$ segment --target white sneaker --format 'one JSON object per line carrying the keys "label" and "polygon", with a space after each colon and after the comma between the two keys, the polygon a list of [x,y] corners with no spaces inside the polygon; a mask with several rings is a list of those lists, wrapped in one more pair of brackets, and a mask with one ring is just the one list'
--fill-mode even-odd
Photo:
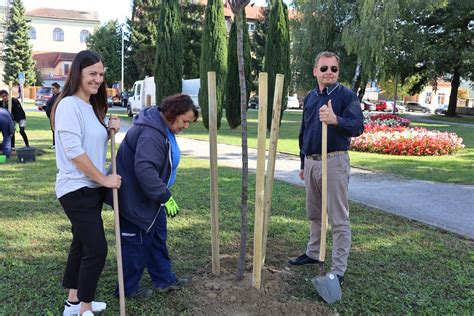
{"label": "white sneaker", "polygon": [[[63,316],[79,316],[80,314],[80,304],[76,304],[76,305],[71,304],[67,301],[65,301],[65,305],[64,309]],[[106,303],[104,302],[99,302],[93,301],[92,304],[92,311],[95,312],[100,312],[106,309]],[[85,312],[83,315],[87,315]],[[93,315],[92,313],[89,315]]]}
{"label": "white sneaker", "polygon": [[93,312],[92,312],[89,310],[85,312],[81,315],[84,316],[94,316]]}

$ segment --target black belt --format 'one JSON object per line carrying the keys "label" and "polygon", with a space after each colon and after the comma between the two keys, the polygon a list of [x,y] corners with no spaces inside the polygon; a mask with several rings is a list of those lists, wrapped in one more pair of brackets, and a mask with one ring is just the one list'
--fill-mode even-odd
{"label": "black belt", "polygon": [[[320,154],[312,154],[314,155],[310,155],[306,156],[307,159],[319,161],[322,160],[322,155]],[[327,154],[328,159],[329,158],[340,155],[345,154],[348,152],[346,151],[335,151]]]}

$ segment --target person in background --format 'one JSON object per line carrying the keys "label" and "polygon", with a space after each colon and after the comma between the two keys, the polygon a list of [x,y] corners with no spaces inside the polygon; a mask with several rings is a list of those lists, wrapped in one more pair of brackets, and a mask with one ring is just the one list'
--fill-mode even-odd
{"label": "person in background", "polygon": [[351,244],[351,230],[349,220],[348,189],[350,172],[350,164],[348,151],[352,137],[356,137],[362,134],[364,129],[363,116],[358,98],[352,91],[341,85],[338,80],[340,70],[339,57],[333,52],[322,52],[316,57],[313,72],[317,80],[316,87],[306,95],[299,138],[301,165],[299,176],[305,182],[306,194],[306,208],[310,224],[309,242],[304,253],[295,259],[289,260],[289,265],[297,266],[318,263],[320,247],[321,227],[322,144],[322,123],[326,123],[328,127],[327,145],[328,203],[328,220],[332,227],[333,243],[331,270],[336,274],[341,285],[343,281]]}
{"label": "person in background", "polygon": [[62,93],[51,110],[51,120],[56,142],[56,161],[58,172],[56,178],[56,195],[72,225],[72,241],[62,282],[63,286],[69,290],[65,303],[63,315],[91,315],[95,312],[103,311],[106,307],[106,303],[94,301],[98,281],[105,263],[107,252],[107,244],[101,214],[106,188],[120,188],[121,177],[117,175],[105,175],[105,167],[109,129],[119,130],[120,119],[110,119],[107,127],[104,120],[108,109],[106,91],[106,85],[104,81],[104,65],[101,57],[93,51],[85,50],[78,53],[72,62],[71,69]]}
{"label": "person in background", "polygon": [[[57,99],[59,95],[60,91],[60,86],[57,82],[53,82],[51,86],[52,92],[53,93],[52,97],[48,100],[44,109],[49,120],[51,114],[51,110]],[[51,149],[55,149],[55,140],[54,131],[52,128],[52,137],[53,137]]]}
{"label": "person in background", "polygon": [[[12,98],[12,113],[14,120],[19,126],[19,131],[22,137],[26,147],[29,147],[29,143],[27,135],[25,131],[26,125],[26,116],[21,104],[17,98]],[[8,99],[9,95],[6,90],[0,90],[0,97],[2,101],[2,107],[8,109]],[[12,140],[12,149],[16,148],[15,147],[15,133],[13,133]]]}
{"label": "person in background", "polygon": [[[132,298],[145,299],[150,298],[154,291],[163,292],[180,289],[188,285],[189,279],[178,278],[172,270],[171,261],[166,243],[167,237],[167,215],[173,217],[178,214],[179,208],[172,195],[170,190],[176,179],[176,173],[180,160],[180,152],[175,135],[188,128],[190,123],[196,121],[198,117],[198,111],[189,95],[178,94],[164,98],[160,108],[156,107],[146,108],[135,118],[133,126],[129,129],[119,148],[117,155],[117,171],[122,177],[122,186],[119,193],[121,241],[122,249],[125,295]],[[150,274],[154,289],[145,289],[140,287],[140,280],[145,266]],[[108,190],[108,201],[111,201],[111,190]]]}
{"label": "person in background", "polygon": [[0,149],[4,155],[8,158],[10,157],[11,153],[11,139],[14,131],[14,127],[13,118],[11,114],[7,110],[2,107],[0,107],[0,128],[3,138]]}

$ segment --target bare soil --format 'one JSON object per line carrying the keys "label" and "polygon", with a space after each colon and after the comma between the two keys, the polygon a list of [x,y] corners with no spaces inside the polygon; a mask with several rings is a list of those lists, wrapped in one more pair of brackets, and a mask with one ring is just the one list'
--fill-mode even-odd
{"label": "bare soil", "polygon": [[257,290],[252,285],[252,269],[249,263],[246,268],[246,272],[243,280],[237,281],[235,275],[236,264],[237,260],[228,256],[221,256],[221,275],[217,277],[211,274],[208,269],[200,271],[193,277],[191,288],[195,300],[190,304],[191,308],[186,311],[191,315],[270,315],[274,316],[281,315],[334,315],[333,311],[322,302],[303,300],[291,295],[292,284],[297,276],[289,268],[279,269],[266,266],[262,272],[261,290]]}

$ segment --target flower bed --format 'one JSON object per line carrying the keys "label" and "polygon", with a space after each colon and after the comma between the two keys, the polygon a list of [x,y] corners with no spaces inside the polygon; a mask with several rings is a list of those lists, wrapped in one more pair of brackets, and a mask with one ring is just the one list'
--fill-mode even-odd
{"label": "flower bed", "polygon": [[352,139],[351,150],[396,155],[419,156],[428,156],[452,154],[465,147],[462,143],[463,139],[458,136],[454,133],[434,131],[430,131],[424,128],[409,128],[405,126],[391,126],[384,124],[369,123],[364,124],[365,130],[361,136]]}
{"label": "flower bed", "polygon": [[400,117],[397,115],[391,114],[387,114],[381,113],[383,114],[377,114],[373,115],[371,114],[367,115],[364,119],[364,124],[375,124],[379,125],[396,126],[404,126],[408,127],[411,123],[408,119]]}

